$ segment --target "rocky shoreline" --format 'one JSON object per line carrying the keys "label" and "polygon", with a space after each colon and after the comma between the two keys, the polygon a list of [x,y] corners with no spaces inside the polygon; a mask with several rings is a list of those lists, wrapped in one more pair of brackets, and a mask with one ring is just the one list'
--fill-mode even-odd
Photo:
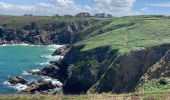
{"label": "rocky shoreline", "polygon": [[[9,84],[12,85],[16,85],[20,84],[24,86],[23,90],[18,93],[25,94],[49,94],[53,95],[58,94],[62,94],[63,85],[60,81],[56,80],[59,78],[55,77],[58,72],[60,67],[59,68],[60,64],[60,60],[58,61],[52,61],[48,62],[51,64],[49,66],[45,67],[38,71],[27,71],[25,72],[31,75],[34,75],[39,76],[44,78],[36,81],[34,81],[29,83],[28,81],[20,76],[11,77],[8,81]],[[70,46],[66,45],[64,46],[59,48],[53,52],[52,56],[64,56],[69,50]]]}

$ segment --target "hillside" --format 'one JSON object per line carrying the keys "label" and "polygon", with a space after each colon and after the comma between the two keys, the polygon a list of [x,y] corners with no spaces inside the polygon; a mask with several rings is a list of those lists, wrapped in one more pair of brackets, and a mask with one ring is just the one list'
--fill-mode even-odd
{"label": "hillside", "polygon": [[[102,25],[100,28],[100,24],[95,30],[91,31],[94,28],[90,28],[84,31],[76,34],[81,37],[81,41],[77,42],[65,56],[66,57],[62,60],[60,70],[58,71],[58,75],[53,76],[59,76],[60,80],[65,83],[64,88],[65,93],[87,93],[85,92],[96,93],[111,92],[116,93],[133,92],[140,83],[141,85],[151,79],[156,78],[165,77],[169,77],[169,63],[170,37],[169,23],[170,21],[169,17],[159,16],[131,16],[129,17],[114,18],[109,24]],[[158,69],[154,71],[149,71],[151,68]],[[157,62],[159,64],[157,67]]]}
{"label": "hillside", "polygon": [[63,90],[65,94],[72,94],[95,93],[106,93],[110,92],[115,93],[143,92],[147,92],[146,86],[147,87],[153,84],[151,92],[165,92],[169,91],[170,87],[168,84],[155,86],[155,84],[159,83],[158,79],[164,77],[168,80],[170,70],[170,18],[166,16],[130,16],[115,18],[96,18],[92,17],[88,18],[76,18],[78,17],[66,18],[62,17],[60,18],[42,17],[34,16],[28,17],[0,16],[0,22],[1,27],[0,30],[0,38],[1,44],[8,43],[22,43],[37,44],[46,45],[55,43],[56,44],[69,44],[69,47],[71,47],[66,54],[63,60],[55,65],[55,73],[46,73],[46,75],[55,78],[59,79],[64,85]]}
{"label": "hillside", "polygon": [[69,44],[72,42],[72,38],[74,34],[83,30],[101,21],[100,20],[100,19],[91,17],[93,18],[70,17],[59,17],[39,16],[5,16],[1,15],[0,18],[0,44],[22,43],[25,43],[39,45],[58,44]]}

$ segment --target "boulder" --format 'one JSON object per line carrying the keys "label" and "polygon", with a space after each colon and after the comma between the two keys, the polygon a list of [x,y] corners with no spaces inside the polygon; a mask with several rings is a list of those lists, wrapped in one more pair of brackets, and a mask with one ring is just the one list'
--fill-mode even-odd
{"label": "boulder", "polygon": [[58,86],[58,84],[54,84],[52,81],[44,80],[39,80],[36,82],[32,82],[26,86],[28,86],[28,88],[22,91],[21,92],[21,93],[34,94],[38,93],[39,94],[50,94],[54,95],[52,94],[62,93],[62,87],[59,87],[60,83]]}
{"label": "boulder", "polygon": [[46,67],[41,70],[41,72],[44,76],[48,76],[53,78],[57,78],[58,70],[59,72],[59,67],[52,65],[48,66],[50,67]]}
{"label": "boulder", "polygon": [[14,77],[10,78],[8,82],[11,84],[20,84],[18,83],[23,84],[27,84],[27,81],[23,78],[19,76]]}

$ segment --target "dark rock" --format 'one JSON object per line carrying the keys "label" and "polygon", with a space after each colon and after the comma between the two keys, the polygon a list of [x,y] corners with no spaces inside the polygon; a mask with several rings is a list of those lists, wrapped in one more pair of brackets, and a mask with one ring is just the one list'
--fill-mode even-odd
{"label": "dark rock", "polygon": [[52,55],[53,56],[54,56],[58,55],[63,56],[69,51],[70,47],[67,45],[65,46],[64,46],[56,50]]}
{"label": "dark rock", "polygon": [[73,39],[74,34],[81,31],[86,29],[87,28],[92,24],[95,24],[96,20],[86,20],[82,21],[75,21],[67,23],[62,21],[50,23],[45,25],[40,26],[38,23],[33,22],[23,23],[25,25],[20,26],[16,26],[16,28],[14,29],[9,29],[2,27],[0,27],[0,44],[11,44],[16,43],[14,44],[21,43],[25,43],[37,45],[41,45],[58,44],[71,44]]}
{"label": "dark rock", "polygon": [[[101,64],[102,62],[106,62],[107,57],[106,54],[114,54],[112,55],[113,59],[115,57],[114,55],[116,51],[113,52],[109,51],[109,47],[103,47],[97,48],[93,50],[86,52],[85,50],[84,52],[82,51],[81,50],[83,46],[79,46],[81,47],[72,47],[72,49],[66,54],[64,58],[61,62],[61,65],[60,70],[58,74],[60,76],[59,79],[63,82],[65,83],[63,88],[64,92],[64,93],[73,94],[82,93],[86,93],[90,87],[94,85],[98,80],[101,76],[103,72],[107,69],[108,65],[108,64],[105,63],[103,66],[107,66],[106,67],[104,71],[104,68],[100,66],[102,66]],[[101,69],[103,70],[102,72]],[[108,57],[110,57],[109,55]]]}
{"label": "dark rock", "polygon": [[26,30],[33,30],[38,28],[38,27],[37,23],[33,22],[29,23],[28,23],[24,25],[23,24],[23,29]]}
{"label": "dark rock", "polygon": [[36,93],[43,94],[53,94],[62,93],[62,86],[59,84],[55,84],[51,82],[53,81],[39,80],[36,82],[32,82],[26,86],[28,86],[28,88],[22,91],[21,92],[21,93],[36,94]]}
{"label": "dark rock", "polygon": [[142,49],[130,52],[131,53],[126,54],[118,59],[115,60],[114,63],[105,73],[99,80],[89,91],[90,92],[95,92],[99,93],[108,92],[119,93],[130,92],[134,92],[136,88],[138,85],[148,81],[150,79],[164,77],[168,77],[170,76],[169,71],[169,66],[170,66],[168,62],[170,57],[168,52],[170,48],[170,44],[162,44],[164,45],[160,45],[149,48]]}
{"label": "dark rock", "polygon": [[41,73],[45,76],[49,76],[53,78],[58,78],[57,74],[58,76],[59,67],[57,67],[53,65],[51,65],[51,66],[43,68],[41,71]]}
{"label": "dark rock", "polygon": [[49,63],[52,65],[58,66],[59,67],[60,66],[60,62],[58,61],[50,61]]}
{"label": "dark rock", "polygon": [[47,67],[45,67],[39,71],[26,71],[29,73],[33,75],[44,76],[48,76],[54,78],[56,78],[57,80],[58,76],[58,72],[60,68],[56,65],[50,65]]}
{"label": "dark rock", "polygon": [[72,47],[61,62],[60,66],[61,66],[58,72],[58,74],[60,81],[64,82],[63,91],[67,94],[79,94],[88,92],[95,93],[112,92],[114,93],[133,92],[140,82],[141,83],[142,83],[153,78],[165,77],[169,77],[170,76],[169,69],[169,58],[170,58],[169,54],[170,45],[168,44],[165,44],[148,48],[133,51],[127,54],[120,56],[117,55],[118,50],[114,50],[109,48],[110,47],[100,47],[92,50],[86,51],[81,51],[81,49],[85,46],[76,46]]}
{"label": "dark rock", "polygon": [[8,82],[11,84],[20,84],[18,83],[23,84],[27,84],[27,82],[24,78],[18,76],[10,78]]}

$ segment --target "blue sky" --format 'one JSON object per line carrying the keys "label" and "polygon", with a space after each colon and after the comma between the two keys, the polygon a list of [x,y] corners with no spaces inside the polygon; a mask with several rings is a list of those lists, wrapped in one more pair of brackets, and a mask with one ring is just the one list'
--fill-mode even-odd
{"label": "blue sky", "polygon": [[133,15],[140,14],[153,14],[170,15],[170,0],[0,0],[0,14],[17,15],[22,15],[26,13],[31,13],[35,15],[53,15],[57,13],[62,15],[67,14],[71,14],[73,15],[77,13],[86,11],[92,13],[92,14],[106,12],[104,13],[109,13],[115,16]]}

